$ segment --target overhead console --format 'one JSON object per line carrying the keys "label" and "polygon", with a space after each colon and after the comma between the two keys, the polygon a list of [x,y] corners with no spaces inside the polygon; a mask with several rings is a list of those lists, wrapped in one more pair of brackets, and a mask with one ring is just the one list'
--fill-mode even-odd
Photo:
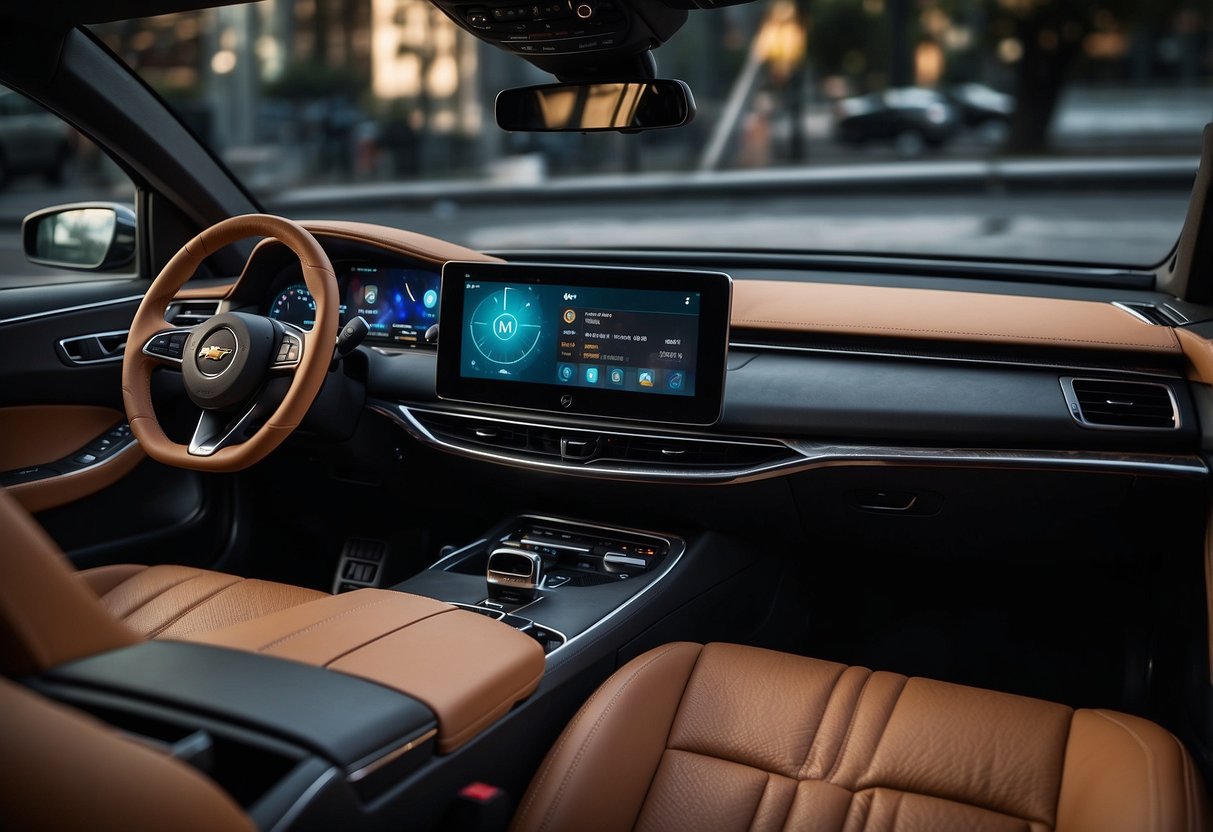
{"label": "overhead console", "polygon": [[456,262],[444,266],[436,392],[441,398],[469,403],[659,422],[706,425],[718,421],[723,398],[732,281],[723,273],[542,265]]}

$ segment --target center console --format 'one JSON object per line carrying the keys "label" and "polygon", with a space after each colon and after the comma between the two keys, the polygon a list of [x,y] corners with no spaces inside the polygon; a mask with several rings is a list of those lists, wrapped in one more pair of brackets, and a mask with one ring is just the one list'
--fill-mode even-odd
{"label": "center console", "polygon": [[538,640],[548,656],[549,667],[583,639],[629,609],[637,600],[670,573],[687,548],[683,539],[675,535],[533,514],[510,518],[489,531],[482,539],[449,554],[396,589],[437,599],[506,623]]}

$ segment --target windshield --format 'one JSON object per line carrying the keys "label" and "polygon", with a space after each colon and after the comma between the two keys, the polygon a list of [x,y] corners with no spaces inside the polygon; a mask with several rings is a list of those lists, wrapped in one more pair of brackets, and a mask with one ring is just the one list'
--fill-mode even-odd
{"label": "windshield", "polygon": [[1181,0],[770,0],[691,14],[679,33],[655,52],[661,77],[684,79],[693,90],[699,113],[689,126],[637,134],[509,134],[495,125],[491,103],[502,88],[554,80],[525,62],[463,32],[426,0],[268,0],[258,3],[96,26],[94,32],[163,96],[270,210],[294,216],[360,219],[416,230],[482,249],[645,247],[935,255],[1146,266],[1162,261],[1177,239],[1196,167],[1202,128],[1213,110],[1213,19],[1207,3]]}

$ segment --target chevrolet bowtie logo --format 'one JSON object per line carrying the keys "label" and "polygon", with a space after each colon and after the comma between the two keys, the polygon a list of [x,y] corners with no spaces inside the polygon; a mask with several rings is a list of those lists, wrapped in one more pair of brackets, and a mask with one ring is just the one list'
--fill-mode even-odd
{"label": "chevrolet bowtie logo", "polygon": [[201,349],[198,354],[198,359],[206,359],[214,361],[219,361],[234,351],[232,349],[215,346],[206,346]]}

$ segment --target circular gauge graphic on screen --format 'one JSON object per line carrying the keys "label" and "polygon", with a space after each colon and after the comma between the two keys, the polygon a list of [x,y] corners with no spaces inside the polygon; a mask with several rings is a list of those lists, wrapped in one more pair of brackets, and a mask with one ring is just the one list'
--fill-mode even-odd
{"label": "circular gauge graphic on screen", "polygon": [[269,318],[285,321],[309,331],[314,324],[316,304],[305,284],[295,284],[288,287],[276,297],[270,306],[268,313]]}
{"label": "circular gauge graphic on screen", "polygon": [[527,358],[535,348],[542,332],[540,308],[536,297],[528,287],[506,287],[485,297],[474,309],[469,325],[471,338],[478,352],[490,363],[500,365],[515,365]]}

